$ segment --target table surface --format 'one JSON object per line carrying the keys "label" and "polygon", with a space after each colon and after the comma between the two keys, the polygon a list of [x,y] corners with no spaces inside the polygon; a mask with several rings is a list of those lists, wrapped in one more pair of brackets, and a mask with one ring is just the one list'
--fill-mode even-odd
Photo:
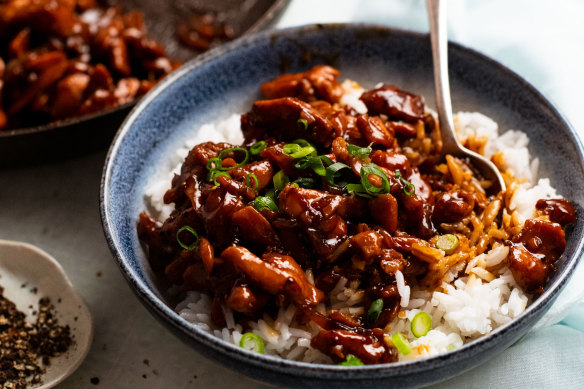
{"label": "table surface", "polygon": [[[0,238],[29,242],[50,253],[61,263],[93,313],[95,332],[94,343],[84,363],[60,388],[94,387],[89,381],[96,376],[99,380],[98,387],[117,388],[208,388],[262,388],[267,387],[206,359],[166,331],[146,310],[134,295],[120,273],[104,239],[98,208],[99,186],[106,150],[77,158],[36,167],[0,170]],[[572,96],[573,90],[584,90],[584,78],[581,69],[584,52],[584,38],[577,28],[584,8],[578,1],[563,1],[559,10],[547,2],[516,1],[511,7],[505,0],[490,1],[451,2],[451,34],[455,40],[493,56],[524,76],[558,104],[579,131],[584,130],[584,121],[579,114],[581,100]],[[319,0],[322,12],[310,11],[314,1],[293,0],[277,27],[319,22],[348,21],[372,22],[425,31],[427,26],[423,1],[353,0],[337,1]]]}

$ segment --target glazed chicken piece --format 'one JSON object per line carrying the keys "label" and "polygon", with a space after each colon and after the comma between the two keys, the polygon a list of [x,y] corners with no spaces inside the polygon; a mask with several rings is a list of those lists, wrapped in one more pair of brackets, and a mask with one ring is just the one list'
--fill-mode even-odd
{"label": "glazed chicken piece", "polygon": [[226,300],[227,306],[236,312],[252,315],[260,310],[268,303],[270,296],[266,293],[261,291],[257,291],[247,285],[237,285],[239,286],[234,286]]}
{"label": "glazed chicken piece", "polygon": [[374,221],[388,232],[392,234],[398,229],[398,201],[390,194],[382,194],[369,200],[368,205],[371,215]]}
{"label": "glazed chicken piece", "polygon": [[245,206],[242,200],[239,196],[233,194],[226,190],[223,186],[219,186],[209,194],[201,209],[200,214],[209,239],[214,243],[214,247],[220,250],[230,245],[234,242],[235,233],[232,218],[234,213],[244,208]]}
{"label": "glazed chicken piece", "polygon": [[242,129],[246,139],[251,139],[258,130],[281,141],[292,141],[299,138],[303,138],[323,147],[328,147],[334,138],[341,135],[335,132],[331,122],[309,104],[296,98],[285,97],[272,100],[261,100],[254,103],[250,112],[242,116]]}
{"label": "glazed chicken piece", "polygon": [[361,333],[355,333],[344,330],[324,330],[311,339],[311,346],[332,357],[335,361],[339,362],[345,360],[348,354],[353,355],[360,359],[364,364],[390,363],[398,360],[398,351],[394,347],[387,344],[384,338],[385,334],[381,329],[377,328]]}
{"label": "glazed chicken piece", "polygon": [[223,259],[234,266],[237,270],[241,272],[260,288],[273,295],[281,293],[285,294],[296,304],[300,306],[318,304],[324,297],[322,292],[309,283],[301,267],[296,263],[292,257],[275,253],[265,253],[261,259],[243,247],[232,246],[224,250],[221,255]]}
{"label": "glazed chicken piece", "polygon": [[449,223],[458,222],[471,213],[475,205],[475,200],[472,194],[464,190],[459,190],[454,192],[444,192],[439,194],[436,198],[432,220],[436,223]]}
{"label": "glazed chicken piece", "polygon": [[325,100],[331,103],[338,102],[344,91],[342,87],[336,80],[339,75],[339,71],[329,66],[320,65],[322,66],[316,66],[306,72],[294,74],[287,74],[280,76],[273,80],[262,85],[261,90],[266,98],[271,99],[286,97],[295,97],[308,102],[316,100]]}
{"label": "glazed chicken piece", "polygon": [[325,260],[332,260],[334,251],[347,239],[347,224],[344,218],[357,218],[365,216],[366,205],[363,200],[355,197],[346,197],[328,194],[324,192],[316,190],[286,186],[279,195],[279,209],[290,217],[301,221],[303,225],[307,227],[306,231],[317,253],[323,256]]}
{"label": "glazed chicken piece", "polygon": [[394,146],[394,129],[390,126],[386,126],[382,120],[377,116],[370,116],[366,114],[363,114],[358,116],[356,123],[359,130],[363,136],[367,144],[374,146],[382,146],[386,148],[390,148]]}
{"label": "glazed chicken piece", "polygon": [[384,114],[391,120],[402,120],[408,122],[415,122],[424,118],[425,111],[423,97],[399,89],[393,86],[384,84],[380,87],[363,93],[360,98],[367,106],[369,115],[375,115]]}
{"label": "glazed chicken piece", "polygon": [[549,275],[554,269],[554,264],[558,259],[565,249],[566,242],[564,232],[559,224],[551,222],[532,219],[528,219],[520,233],[513,240],[513,244],[510,249],[509,258],[509,265],[515,279],[526,291],[541,293]]}
{"label": "glazed chicken piece", "polygon": [[268,147],[262,151],[261,150],[260,156],[270,162],[289,175],[295,174],[296,170],[293,166],[296,161],[294,158],[284,152],[283,147],[284,143],[280,143]]}
{"label": "glazed chicken piece", "polygon": [[229,173],[231,177],[240,181],[245,181],[246,177],[250,174],[254,174],[258,181],[257,191],[260,191],[272,183],[272,179],[275,172],[273,164],[270,161],[265,160],[261,161],[258,161],[230,170]]}
{"label": "glazed chicken piece", "polygon": [[576,222],[576,213],[574,208],[570,201],[563,199],[540,199],[536,204],[536,209],[548,216],[552,222],[558,223],[563,226]]}
{"label": "glazed chicken piece", "polygon": [[10,0],[0,4],[0,35],[3,35],[9,31],[30,26],[46,34],[54,33],[60,36],[67,36],[72,32],[77,20],[74,14],[76,2],[73,0],[58,0],[52,2],[48,0]]}
{"label": "glazed chicken piece", "polygon": [[242,237],[253,244],[265,247],[278,245],[280,241],[278,236],[269,222],[263,215],[254,208],[250,206],[245,207],[232,214],[232,223],[239,228],[239,231]]}

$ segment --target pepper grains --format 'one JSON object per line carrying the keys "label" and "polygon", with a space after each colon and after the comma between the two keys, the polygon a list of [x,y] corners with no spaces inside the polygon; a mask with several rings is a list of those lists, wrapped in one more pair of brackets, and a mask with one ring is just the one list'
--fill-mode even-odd
{"label": "pepper grains", "polygon": [[55,307],[51,303],[49,298],[41,298],[35,323],[31,324],[27,322],[25,314],[17,309],[14,303],[3,296],[3,290],[0,286],[0,389],[18,389],[25,388],[30,384],[35,384],[41,382],[42,375],[50,363],[50,358],[61,354],[68,350],[72,343],[69,326],[60,326],[55,316]]}

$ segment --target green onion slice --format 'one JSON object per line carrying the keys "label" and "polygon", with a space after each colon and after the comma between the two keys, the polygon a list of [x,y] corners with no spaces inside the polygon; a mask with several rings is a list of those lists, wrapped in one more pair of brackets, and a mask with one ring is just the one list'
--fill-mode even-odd
{"label": "green onion slice", "polygon": [[299,170],[304,170],[308,168],[312,168],[314,172],[320,176],[326,176],[326,167],[327,167],[333,164],[333,161],[329,158],[325,156],[307,156],[295,163],[294,167]]}
{"label": "green onion slice", "polygon": [[420,338],[418,337],[424,336],[431,330],[432,324],[432,320],[429,314],[425,312],[420,312],[413,317],[411,324],[411,330],[415,337]]}
{"label": "green onion slice", "polygon": [[375,323],[379,317],[382,310],[384,304],[382,299],[377,299],[372,302],[368,311],[367,318],[368,322],[371,323]]}
{"label": "green onion slice", "polygon": [[456,346],[452,344],[448,345],[446,349],[448,350],[446,351],[451,351],[457,348],[456,347]]}
{"label": "green onion slice", "polygon": [[217,181],[217,177],[221,176],[225,176],[229,178],[231,178],[231,177],[226,171],[216,170],[211,170],[207,176],[207,180],[210,181],[211,181],[215,184],[213,185],[219,186],[219,184]]}
{"label": "green onion slice", "polygon": [[306,119],[303,119],[301,118],[297,120],[298,127],[301,129],[306,130],[308,129],[308,123]]}
{"label": "green onion slice", "polygon": [[410,344],[404,336],[403,334],[398,332],[392,335],[392,341],[400,353],[404,355],[408,355],[411,351],[411,346]]}
{"label": "green onion slice", "polygon": [[210,158],[206,165],[206,168],[210,171],[214,170],[221,169],[222,165],[222,160],[216,157],[214,158]]}
{"label": "green onion slice", "polygon": [[262,354],[264,353],[264,343],[263,339],[259,336],[250,332],[248,332],[243,334],[239,342],[239,346],[244,349]]}
{"label": "green onion slice", "polygon": [[[387,176],[377,165],[373,164],[367,164],[362,166],[360,171],[361,177],[361,184],[365,190],[369,195],[376,196],[380,194],[390,192],[390,185]],[[373,175],[372,174],[380,177],[382,181],[382,185],[379,187],[373,185],[368,179],[369,175]]]}
{"label": "green onion slice", "polygon": [[[243,152],[245,156],[244,157],[242,161],[231,167],[224,167],[220,165],[215,167],[215,169],[223,170],[227,170],[243,166],[244,165],[249,161],[250,156],[250,152],[245,148],[240,147],[237,147],[233,148],[229,148],[220,152],[217,158],[221,161],[225,158],[228,154],[238,152]],[[210,161],[213,160],[212,158]],[[208,165],[207,168],[209,168]]]}
{"label": "green onion slice", "polygon": [[404,193],[409,196],[413,195],[415,192],[415,187],[412,183],[406,182],[404,188]]}
{"label": "green onion slice", "polygon": [[299,145],[294,143],[291,143],[283,145],[283,150],[286,154],[290,155],[294,153],[298,152],[303,148]]}
{"label": "green onion slice", "polygon": [[302,147],[307,147],[309,146],[314,147],[314,145],[310,143],[310,142],[305,139],[300,138],[298,139],[297,139],[290,143],[298,144]]}
{"label": "green onion slice", "polygon": [[347,149],[350,155],[360,158],[366,157],[367,155],[368,157],[372,150],[371,146],[366,147],[362,147],[350,144],[347,144]]}
{"label": "green onion slice", "polygon": [[276,194],[276,190],[273,188],[271,189],[269,189],[266,193],[266,197],[267,197],[273,200],[273,202],[277,204],[279,199],[278,198]]}
{"label": "green onion slice", "polygon": [[273,177],[273,181],[275,190],[279,192],[280,191],[284,188],[289,181],[289,177],[285,174],[283,170],[279,170]]}
{"label": "green onion slice", "polygon": [[349,354],[346,356],[346,360],[340,363],[339,365],[346,366],[362,366],[364,365],[362,361],[357,357],[351,354]]}
{"label": "green onion slice", "polygon": [[368,194],[363,185],[359,184],[348,184],[346,187],[347,192],[352,195],[354,195],[365,198],[372,198],[372,196]]}
{"label": "green onion slice", "polygon": [[252,156],[253,155],[257,155],[266,148],[266,142],[264,141],[259,141],[252,145],[249,150]]}
{"label": "green onion slice", "polygon": [[403,177],[400,170],[396,168],[395,173],[395,178],[400,180],[403,183],[404,187],[404,193],[409,196],[413,195],[415,192],[415,186],[410,182],[403,178]]}
{"label": "green onion slice", "polygon": [[304,188],[312,188],[316,187],[318,183],[316,179],[302,177],[297,179],[291,184]]}
{"label": "green onion slice", "polygon": [[[250,187],[253,190],[257,192],[257,191],[259,187],[259,181],[256,175],[252,173],[251,173],[246,176],[246,181],[245,179],[246,186]],[[251,182],[252,178],[254,182],[253,187],[251,184],[250,186]]]}
{"label": "green onion slice", "polygon": [[346,169],[352,169],[347,165],[340,162],[336,162],[326,168],[326,172],[325,177],[327,181],[330,185],[344,187],[349,183],[343,181],[336,183],[335,179],[341,176],[341,170]]}
{"label": "green onion slice", "polygon": [[[185,225],[178,230],[176,235],[176,239],[179,245],[186,250],[192,251],[196,246],[197,247],[199,241],[199,237],[196,231],[191,226]],[[180,236],[180,235],[183,231],[187,231],[191,233],[193,237],[194,235],[195,240],[192,244],[188,245],[187,245],[181,241]]]}
{"label": "green onion slice", "polygon": [[316,154],[316,150],[314,146],[310,145],[307,141],[303,140],[296,140],[295,142],[303,141],[307,144],[303,146],[298,143],[289,143],[284,145],[283,148],[284,153],[296,159],[302,158],[312,154]]}
{"label": "green onion slice", "polygon": [[438,237],[436,243],[437,248],[438,248],[442,250],[448,255],[452,254],[456,249],[458,245],[459,241],[456,235],[450,234],[446,234]]}
{"label": "green onion slice", "polygon": [[274,212],[278,212],[278,207],[276,203],[272,197],[266,196],[259,196],[254,199],[254,207],[257,211],[261,211],[264,209],[268,209]]}

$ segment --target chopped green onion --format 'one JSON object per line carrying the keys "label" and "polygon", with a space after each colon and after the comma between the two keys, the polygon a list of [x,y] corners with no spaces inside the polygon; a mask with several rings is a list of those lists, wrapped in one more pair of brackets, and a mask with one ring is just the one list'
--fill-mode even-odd
{"label": "chopped green onion", "polygon": [[368,194],[363,185],[359,184],[348,184],[346,187],[347,192],[350,194],[365,198],[372,198],[372,196]]}
{"label": "chopped green onion", "polygon": [[263,339],[259,336],[250,332],[248,332],[243,334],[238,345],[242,348],[247,350],[256,352],[262,354],[264,353],[264,343]]}
{"label": "chopped green onion", "polygon": [[362,361],[357,357],[351,354],[349,354],[346,356],[346,360],[340,363],[339,364],[339,365],[346,366],[362,366],[364,365]]}
{"label": "chopped green onion", "polygon": [[[298,144],[302,147],[306,147],[311,146],[309,147],[314,147],[314,145],[310,143],[310,142],[305,139],[299,138],[301,139],[297,139],[290,143]],[[315,153],[314,155],[316,155]]]}
{"label": "chopped green onion", "polygon": [[347,144],[347,149],[350,155],[360,158],[367,156],[371,153],[372,149],[370,146],[366,147],[360,147],[355,145],[349,144]]}
{"label": "chopped green onion", "polygon": [[[376,196],[380,194],[390,192],[390,185],[387,176],[377,165],[373,164],[367,164],[362,166],[360,170],[361,178],[361,184],[365,190],[369,195]],[[375,186],[367,179],[371,175],[375,175],[381,178],[383,184],[379,187]]]}
{"label": "chopped green onion", "polygon": [[326,176],[326,166],[332,165],[333,163],[331,159],[325,156],[307,156],[295,163],[294,167],[299,170],[304,170],[310,168],[314,170],[314,172],[320,176]]}
{"label": "chopped green onion", "polygon": [[368,311],[367,318],[368,322],[371,323],[375,323],[379,317],[382,310],[384,304],[382,299],[377,299],[372,302]]}
{"label": "chopped green onion", "polygon": [[268,209],[274,212],[278,212],[278,207],[276,203],[272,197],[264,196],[259,196],[254,199],[254,207],[257,211],[261,211],[264,209]]}
{"label": "chopped green onion", "polygon": [[210,181],[211,181],[215,184],[213,185],[219,186],[219,184],[217,181],[217,177],[221,176],[225,176],[229,178],[231,178],[231,177],[226,171],[216,170],[211,170],[207,176],[207,180]]}
{"label": "chopped green onion", "polygon": [[415,187],[412,183],[406,182],[404,188],[404,193],[409,196],[413,195],[415,192]]}
{"label": "chopped green onion", "polygon": [[273,200],[273,202],[277,204],[278,200],[278,198],[276,194],[276,190],[273,188],[266,192],[266,197],[267,197]]}
{"label": "chopped green onion", "polygon": [[431,330],[432,324],[432,320],[429,314],[425,312],[420,312],[413,317],[411,324],[411,330],[415,337],[420,338],[418,337],[424,336]]}
{"label": "chopped green onion", "polygon": [[[215,167],[215,169],[223,170],[227,170],[239,167],[245,165],[249,160],[249,152],[247,149],[240,147],[237,147],[233,148],[229,148],[220,152],[217,158],[221,161],[220,165]],[[221,165],[223,160],[225,156],[233,152],[243,152],[245,155],[242,161],[231,167],[224,167]]]}
{"label": "chopped green onion", "polygon": [[206,165],[206,168],[210,171],[220,169],[222,166],[222,160],[216,157],[209,159],[209,160]]}
{"label": "chopped green onion", "polygon": [[[251,173],[246,176],[246,186],[253,188],[251,189],[257,192],[259,185],[259,181],[256,175],[252,173]],[[250,185],[253,178],[254,182],[253,187]]]}
{"label": "chopped green onion", "polygon": [[411,351],[411,346],[407,339],[405,338],[403,334],[398,332],[392,335],[392,341],[395,346],[398,350],[399,352],[405,356],[409,354]]}
{"label": "chopped green onion", "polygon": [[309,178],[302,177],[297,179],[291,184],[304,188],[312,188],[316,187],[317,183],[317,179]]}
{"label": "chopped green onion", "polygon": [[[194,249],[198,245],[199,237],[196,231],[191,226],[185,225],[178,230],[176,235],[176,239],[179,245],[183,248],[190,251]],[[191,233],[195,238],[195,240],[192,244],[188,245],[185,244],[181,241],[179,236],[183,231],[187,231]]]}
{"label": "chopped green onion", "polygon": [[452,254],[456,249],[458,245],[459,241],[456,235],[450,234],[446,234],[438,237],[436,243],[437,248],[438,248],[442,250],[448,255]]}
{"label": "chopped green onion", "polygon": [[294,143],[288,143],[290,144],[285,144],[283,147],[283,152],[289,155],[300,151],[303,148],[299,145]]}
{"label": "chopped green onion", "polygon": [[297,122],[299,128],[305,130],[309,129],[308,128],[308,123],[306,119],[298,119]]}
{"label": "chopped green onion", "polygon": [[279,192],[280,191],[284,188],[289,181],[289,177],[285,174],[283,170],[279,170],[273,177],[273,181],[275,190]]}
{"label": "chopped green onion", "polygon": [[294,164],[294,167],[299,170],[304,170],[310,167],[313,163],[313,159],[317,159],[320,161],[318,157],[313,157],[309,156],[302,159],[301,159]]}
{"label": "chopped green onion", "polygon": [[344,182],[335,183],[335,179],[341,176],[341,170],[346,169],[351,170],[349,166],[345,164],[340,162],[336,162],[326,168],[326,173],[325,177],[327,181],[330,185],[344,187],[348,183]]}
{"label": "chopped green onion", "polygon": [[257,155],[266,148],[266,142],[264,141],[259,141],[252,145],[249,150],[252,156],[253,155]]}
{"label": "chopped green onion", "polygon": [[294,158],[299,159],[317,152],[313,145],[301,146],[295,143],[284,144],[283,149],[284,153]]}
{"label": "chopped green onion", "polygon": [[403,183],[404,187],[404,193],[409,196],[413,195],[415,192],[415,186],[410,182],[403,178],[403,177],[400,170],[396,168],[395,173],[395,178],[400,180]]}
{"label": "chopped green onion", "polygon": [[452,344],[451,344],[447,346],[447,351],[451,351],[457,348],[456,347],[456,346]]}

